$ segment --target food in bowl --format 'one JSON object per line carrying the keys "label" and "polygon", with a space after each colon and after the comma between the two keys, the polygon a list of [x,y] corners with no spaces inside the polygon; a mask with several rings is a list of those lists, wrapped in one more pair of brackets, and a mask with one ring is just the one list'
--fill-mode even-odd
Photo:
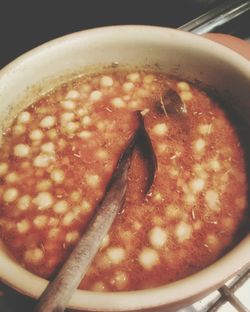
{"label": "food in bowl", "polygon": [[[84,227],[90,219],[102,198],[118,159],[137,126],[136,111],[141,111],[156,154],[158,165],[154,183],[149,193],[144,193],[147,175],[143,157],[138,150],[134,153],[129,174],[128,189],[124,206],[106,237],[87,274],[81,283],[79,288],[100,291],[118,291],[143,289],[167,284],[199,271],[219,258],[233,245],[247,206],[247,183],[243,149],[234,126],[216,100],[194,85],[161,72],[139,69],[127,70],[118,68],[83,76],[63,84],[42,97],[18,114],[13,123],[6,131],[1,149],[0,164],[1,185],[0,192],[1,210],[0,214],[1,238],[18,262],[32,272],[44,278],[51,278],[66,258],[84,231]],[[184,110],[176,114],[166,109],[164,100],[168,101],[168,89],[175,95],[170,100],[183,102]]]}

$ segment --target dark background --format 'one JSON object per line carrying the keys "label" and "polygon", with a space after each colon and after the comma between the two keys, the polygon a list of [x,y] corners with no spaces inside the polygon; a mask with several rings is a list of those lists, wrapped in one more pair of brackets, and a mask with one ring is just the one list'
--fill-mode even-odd
{"label": "dark background", "polygon": [[[0,68],[7,64],[21,54],[51,39],[70,33],[89,28],[108,25],[129,24],[137,24],[156,25],[175,28],[180,26],[219,4],[225,2],[229,2],[232,0],[167,0],[163,1],[157,0],[119,0],[115,1],[101,0],[97,1],[79,0],[57,1],[59,0],[43,1],[39,1],[35,0],[31,1],[19,0],[16,1],[0,0],[1,5],[0,12]],[[239,18],[216,30],[218,32],[223,32],[233,34],[242,38],[250,37],[250,12],[243,15]]]}

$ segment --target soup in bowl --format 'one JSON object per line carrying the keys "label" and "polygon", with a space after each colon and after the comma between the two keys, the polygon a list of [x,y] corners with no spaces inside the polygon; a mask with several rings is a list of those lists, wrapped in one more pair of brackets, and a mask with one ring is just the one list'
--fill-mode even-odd
{"label": "soup in bowl", "polygon": [[28,53],[4,69],[1,76],[3,129],[0,163],[1,187],[1,257],[3,264],[0,275],[6,283],[26,294],[38,298],[46,284],[56,273],[79,239],[102,199],[119,157],[138,125],[137,112],[141,114],[157,160],[157,168],[151,189],[145,194],[148,177],[144,154],[135,148],[132,158],[125,202],[86,275],[69,303],[71,307],[87,310],[118,311],[167,308],[175,309],[191,302],[220,284],[249,262],[249,238],[246,227],[248,211],[247,147],[244,133],[248,123],[249,63],[233,52],[212,42],[187,33],[155,27],[121,26],[85,31],[55,40]]}

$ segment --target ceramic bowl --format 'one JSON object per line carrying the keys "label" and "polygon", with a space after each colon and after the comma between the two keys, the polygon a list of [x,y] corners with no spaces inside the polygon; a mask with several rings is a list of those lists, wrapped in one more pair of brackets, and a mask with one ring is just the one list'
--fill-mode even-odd
{"label": "ceramic bowl", "polygon": [[[25,54],[4,68],[0,73],[0,124],[3,131],[16,113],[29,104],[39,95],[47,91],[65,79],[71,77],[84,70],[89,71],[105,66],[120,65],[144,66],[156,67],[161,70],[193,82],[197,82],[214,92],[239,114],[240,118],[246,122],[250,121],[250,62],[231,50],[207,39],[191,34],[171,29],[147,26],[112,26],[79,32],[51,41]],[[171,284],[155,288],[137,291],[109,293],[104,293],[76,290],[68,305],[75,309],[91,311],[149,311],[174,310],[192,303],[218,287],[242,268],[250,263],[250,235],[247,235],[229,252],[215,263],[195,274]],[[34,298],[38,298],[46,286],[48,281],[32,274],[16,263],[2,243],[0,249],[0,277],[2,281],[24,294]]]}

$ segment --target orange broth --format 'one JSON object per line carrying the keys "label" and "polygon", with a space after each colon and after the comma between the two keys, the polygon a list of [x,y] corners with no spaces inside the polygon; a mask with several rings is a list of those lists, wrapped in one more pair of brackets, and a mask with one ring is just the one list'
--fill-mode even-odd
{"label": "orange broth", "polygon": [[[44,278],[50,278],[55,274],[78,240],[102,198],[120,155],[137,127],[135,111],[141,110],[144,116],[145,126],[150,136],[158,162],[158,167],[153,185],[146,197],[144,193],[147,176],[145,165],[139,151],[134,152],[129,173],[128,189],[125,204],[105,239],[87,274],[81,283],[79,288],[100,291],[114,291],[142,289],[170,283],[200,270],[218,259],[233,242],[247,206],[247,185],[245,169],[244,154],[234,127],[216,101],[192,84],[170,77],[165,74],[142,70],[126,71],[117,69],[78,78],[62,85],[41,98],[19,114],[6,132],[0,155],[0,236],[18,262],[32,272]],[[187,109],[187,117],[184,122],[179,119],[157,113],[154,106],[166,89],[170,87],[179,94]]]}

